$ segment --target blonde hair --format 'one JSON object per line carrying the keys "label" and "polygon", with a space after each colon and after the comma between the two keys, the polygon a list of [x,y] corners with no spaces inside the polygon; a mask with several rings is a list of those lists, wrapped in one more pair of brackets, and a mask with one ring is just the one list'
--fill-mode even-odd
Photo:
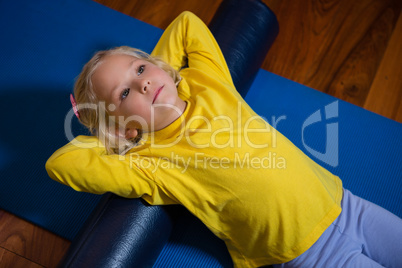
{"label": "blonde hair", "polygon": [[[138,49],[126,46],[122,46],[107,50],[99,51],[86,63],[76,81],[74,88],[74,93],[78,109],[79,109],[79,121],[88,128],[90,132],[104,142],[106,149],[109,154],[123,154],[130,148],[136,145],[141,137],[141,132],[139,129],[139,135],[133,140],[128,140],[115,134],[115,127],[110,127],[108,112],[104,106],[100,105],[99,100],[96,96],[92,82],[92,77],[98,66],[102,64],[104,57],[112,55],[126,55],[147,61],[157,66],[169,74],[177,85],[181,79],[179,72],[162,60],[152,56]],[[104,115],[106,118],[99,118]],[[104,109],[101,114],[101,109]]]}

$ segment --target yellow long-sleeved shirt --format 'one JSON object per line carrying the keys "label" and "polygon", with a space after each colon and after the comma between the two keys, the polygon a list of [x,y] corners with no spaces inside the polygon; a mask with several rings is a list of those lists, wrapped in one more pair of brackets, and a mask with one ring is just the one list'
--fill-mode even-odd
{"label": "yellow long-sleeved shirt", "polygon": [[307,250],[336,218],[341,212],[342,184],[339,179],[310,159],[286,138],[276,131],[250,108],[236,91],[224,58],[213,37],[204,23],[191,13],[185,11],[166,30],[152,53],[161,57],[178,70],[188,64],[180,73],[183,78],[178,87],[179,96],[188,103],[181,117],[164,129],[144,136],[141,145],[129,151],[125,156],[107,155],[105,149],[95,137],[80,136],[54,153],[45,165],[50,177],[79,191],[98,193],[112,192],[125,197],[141,197],[151,204],[182,204],[205,224],[215,235],[224,240],[236,267],[255,267],[289,261]]}

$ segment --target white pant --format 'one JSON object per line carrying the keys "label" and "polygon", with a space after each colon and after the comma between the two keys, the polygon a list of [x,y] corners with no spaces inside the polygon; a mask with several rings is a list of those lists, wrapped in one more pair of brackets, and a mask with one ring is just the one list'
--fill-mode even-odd
{"label": "white pant", "polygon": [[389,267],[402,268],[402,219],[382,208],[370,202],[356,196],[344,189],[344,193],[342,201],[342,211],[340,215],[322,235],[313,246],[304,253],[295,259],[287,263],[278,265],[274,265],[274,267],[337,267],[360,267],[364,268],[371,267]]}

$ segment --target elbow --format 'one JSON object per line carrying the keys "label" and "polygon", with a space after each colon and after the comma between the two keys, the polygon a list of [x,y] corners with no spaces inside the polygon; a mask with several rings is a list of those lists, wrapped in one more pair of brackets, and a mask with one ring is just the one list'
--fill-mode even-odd
{"label": "elbow", "polygon": [[63,184],[64,184],[62,174],[66,172],[62,172],[66,169],[67,164],[65,159],[59,155],[56,156],[54,153],[45,163],[45,168],[49,177],[54,180]]}
{"label": "elbow", "polygon": [[45,168],[50,178],[54,179],[55,180],[57,179],[56,175],[57,173],[58,161],[52,157],[46,161]]}

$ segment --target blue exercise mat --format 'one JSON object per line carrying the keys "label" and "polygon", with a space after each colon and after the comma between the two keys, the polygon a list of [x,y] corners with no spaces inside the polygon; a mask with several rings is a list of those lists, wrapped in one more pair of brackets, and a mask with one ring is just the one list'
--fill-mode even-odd
{"label": "blue exercise mat", "polygon": [[[0,143],[0,207],[68,239],[72,240],[99,200],[99,196],[74,191],[49,179],[44,167],[45,162],[52,153],[68,141],[64,129],[65,118],[70,110],[69,98],[75,78],[84,64],[96,50],[123,45],[130,45],[150,52],[162,34],[162,30],[112,10],[89,0],[41,0],[37,1],[0,1],[0,25],[2,41],[0,45],[0,99],[2,105]],[[265,71],[261,70],[246,97],[247,102],[270,123],[274,122],[279,130],[314,160],[342,178],[344,185],[354,193],[382,206],[402,217],[402,190],[402,129],[401,124],[366,111],[360,108]],[[73,135],[87,133],[71,116]],[[160,260],[165,256],[166,251],[175,250],[176,243],[163,250]],[[186,233],[183,227],[181,235],[185,244]],[[221,263],[231,263],[224,256]],[[181,258],[183,266],[189,260]]]}
{"label": "blue exercise mat", "polygon": [[[163,31],[155,27],[127,16],[89,0],[51,0],[27,1],[0,1],[0,27],[1,31],[0,54],[0,96],[2,111],[0,119],[2,123],[0,135],[0,207],[14,214],[45,228],[70,240],[74,237],[99,200],[99,196],[83,193],[77,193],[68,187],[52,181],[45,171],[45,162],[55,150],[68,142],[64,128],[65,119],[71,107],[69,97],[72,92],[75,77],[79,74],[82,67],[90,58],[95,51],[122,45],[130,45],[151,52]],[[76,135],[88,133],[79,124],[76,117],[66,121],[72,124],[72,134]]]}

